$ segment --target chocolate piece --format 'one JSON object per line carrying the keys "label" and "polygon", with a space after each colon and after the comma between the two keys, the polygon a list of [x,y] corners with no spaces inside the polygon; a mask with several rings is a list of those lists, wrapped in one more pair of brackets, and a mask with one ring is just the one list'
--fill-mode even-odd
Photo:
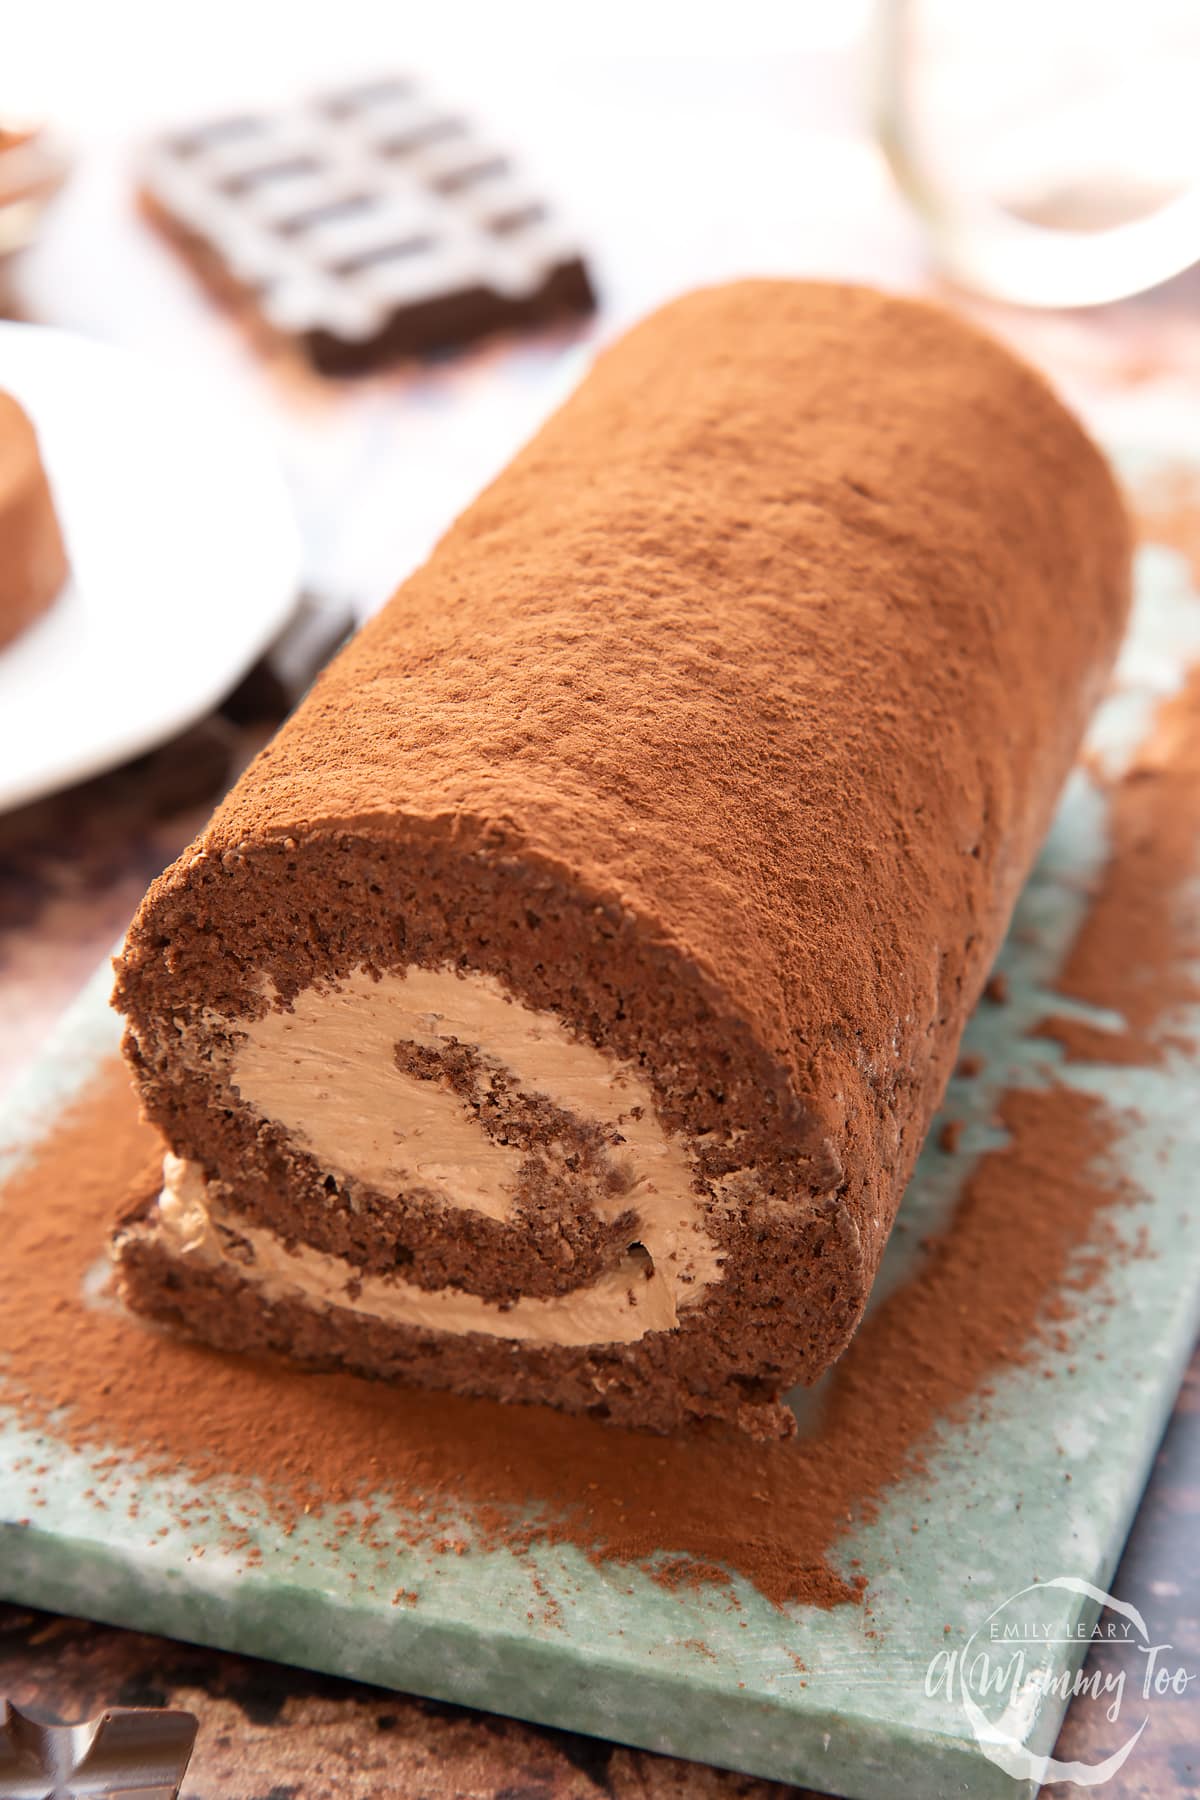
{"label": "chocolate piece", "polygon": [[48,609],[64,586],[68,567],[66,553],[34,427],[21,406],[11,395],[0,391],[0,650]]}
{"label": "chocolate piece", "polygon": [[175,1800],[192,1753],[197,1727],[195,1716],[183,1711],[152,1708],[110,1708],[89,1721],[70,1725],[37,1721],[6,1701],[0,1701],[0,1795],[18,1800]]}
{"label": "chocolate piece", "polygon": [[189,851],[153,886],[129,934],[116,986],[144,1108],[171,1145],[164,1183],[117,1233],[119,1276],[131,1304],[213,1341],[511,1399],[540,1400],[659,1430],[716,1415],[762,1435],[790,1428],[780,1393],[821,1373],[846,1345],[862,1313],[899,1200],[1121,634],[1131,592],[1128,523],[1106,463],[1038,376],[950,314],[855,288],[757,281],[684,298],[630,332],[329,669]]}
{"label": "chocolate piece", "polygon": [[392,359],[452,348],[499,329],[525,328],[592,311],[594,298],[581,255],[547,206],[497,149],[407,81],[396,77],[321,96],[284,111],[216,119],[157,141],[144,160],[141,191],[148,210],[221,293],[248,303],[271,334],[298,343],[318,370],[332,374],[360,372]]}

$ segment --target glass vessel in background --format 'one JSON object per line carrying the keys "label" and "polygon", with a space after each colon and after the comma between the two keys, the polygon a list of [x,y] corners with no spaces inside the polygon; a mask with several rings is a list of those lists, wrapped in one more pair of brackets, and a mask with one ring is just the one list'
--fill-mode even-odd
{"label": "glass vessel in background", "polygon": [[1040,306],[1088,305],[1113,300],[1157,284],[1200,259],[1200,4],[1195,0],[877,0],[871,46],[872,103],[878,138],[902,188],[924,219],[946,272],[965,286],[1005,300]]}

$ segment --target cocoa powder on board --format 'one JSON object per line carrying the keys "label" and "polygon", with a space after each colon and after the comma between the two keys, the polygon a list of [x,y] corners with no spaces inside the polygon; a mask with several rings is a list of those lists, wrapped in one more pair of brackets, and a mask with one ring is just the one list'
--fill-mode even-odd
{"label": "cocoa powder on board", "polygon": [[[223,1355],[153,1331],[113,1309],[82,1304],[81,1283],[94,1266],[119,1196],[156,1148],[115,1058],[3,1192],[7,1275],[1,1292],[4,1398],[97,1456],[97,1471],[133,1463],[152,1471],[185,1468],[197,1479],[193,1513],[219,1510],[220,1481],[262,1485],[263,1505],[288,1522],[307,1512],[327,1522],[330,1543],[353,1531],[387,1553],[379,1519],[348,1507],[385,1494],[401,1520],[400,1539],[462,1553],[469,1547],[450,1529],[463,1507],[474,1522],[473,1541],[525,1546],[539,1539],[576,1543],[592,1556],[646,1567],[668,1586],[743,1575],[774,1601],[830,1605],[856,1598],[866,1582],[837,1552],[849,1522],[869,1516],[892,1483],[920,1472],[932,1443],[984,1406],[997,1374],[1066,1344],[1074,1291],[1100,1280],[1117,1243],[1110,1209],[1135,1197],[1107,1159],[1121,1124],[1098,1100],[1064,1085],[1008,1092],[998,1109],[1010,1141],[981,1159],[967,1178],[950,1228],[923,1248],[911,1277],[877,1305],[834,1372],[816,1431],[785,1443],[758,1444],[719,1428],[669,1440],[550,1412],[415,1392]],[[1200,674],[1159,710],[1155,732],[1112,796],[1112,854],[1064,979],[1071,994],[1125,1012],[1130,1029],[1092,1046],[1110,1059],[1158,1056],[1158,1032],[1187,988],[1184,963],[1195,942],[1182,891],[1194,872],[1200,797]],[[255,1555],[243,1526],[229,1546]]]}
{"label": "cocoa powder on board", "polygon": [[1170,1025],[1184,1006],[1200,1001],[1195,965],[1200,955],[1200,906],[1195,885],[1200,817],[1200,666],[1190,671],[1180,692],[1159,705],[1153,728],[1124,774],[1111,788],[1108,824],[1111,850],[1095,897],[1056,986],[1064,996],[1116,1011],[1124,1022],[1116,1032],[1075,1018],[1052,1014],[1039,1026],[1039,1034],[1062,1043],[1069,1059],[1136,1065],[1157,1064],[1172,1050],[1192,1048],[1186,1029]]}
{"label": "cocoa powder on board", "polygon": [[[929,1246],[915,1275],[872,1314],[839,1367],[816,1435],[764,1446],[722,1429],[671,1440],[550,1412],[397,1389],[343,1375],[314,1375],[214,1352],[80,1301],[80,1287],[103,1244],[115,1193],[139,1169],[154,1138],[140,1121],[124,1068],[112,1062],[4,1194],[9,1273],[3,1289],[4,1397],[40,1423],[63,1411],[57,1428],[74,1444],[158,1472],[183,1466],[201,1483],[262,1481],[277,1516],[324,1510],[337,1536],[337,1509],[383,1492],[410,1523],[406,1536],[434,1541],[463,1501],[485,1542],[572,1541],[596,1557],[653,1566],[668,1585],[737,1571],[776,1602],[836,1603],[855,1597],[859,1582],[836,1569],[830,1556],[850,1520],[870,1513],[884,1489],[919,1465],[933,1427],[960,1414],[996,1370],[1035,1354],[1045,1340],[1047,1307],[1063,1288],[1073,1255],[1123,1188],[1102,1166],[1114,1127],[1095,1101],[1063,1088],[1007,1095],[1001,1111],[1013,1141],[983,1160],[968,1181],[952,1229]],[[1077,1147],[1070,1169],[1061,1166],[1064,1141]],[[1037,1206],[1038,1193],[1054,1193],[1055,1205]]]}

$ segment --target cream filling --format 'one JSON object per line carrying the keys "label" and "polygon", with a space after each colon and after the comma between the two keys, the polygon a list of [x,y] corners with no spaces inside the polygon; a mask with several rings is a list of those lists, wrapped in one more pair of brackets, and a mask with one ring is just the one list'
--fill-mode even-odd
{"label": "cream filling", "polygon": [[[297,1299],[317,1310],[343,1310],[392,1324],[418,1327],[455,1335],[474,1333],[530,1344],[576,1347],[635,1342],[648,1332],[670,1330],[678,1323],[673,1282],[656,1264],[650,1276],[643,1258],[632,1256],[588,1286],[560,1296],[523,1298],[506,1307],[455,1288],[427,1290],[395,1277],[366,1273],[344,1259],[300,1244],[290,1251],[274,1233],[222,1215],[209,1205],[205,1175],[199,1165],[167,1154],[156,1220],[157,1235],[178,1255],[226,1267],[254,1286],[265,1300]],[[252,1262],[236,1252],[237,1239],[251,1248]]]}
{"label": "cream filling", "polygon": [[[436,1080],[422,1080],[396,1067],[397,1043],[441,1051],[455,1042],[475,1047],[489,1068],[502,1068],[512,1085],[578,1118],[616,1131],[623,1141],[610,1152],[620,1169],[618,1191],[594,1199],[604,1218],[636,1214],[630,1256],[589,1285],[552,1298],[524,1298],[505,1306],[453,1288],[429,1291],[396,1277],[366,1274],[343,1259],[302,1245],[289,1250],[272,1233],[221,1217],[210,1202],[202,1169],[168,1156],[156,1228],[183,1255],[228,1262],[269,1297],[297,1296],[316,1306],[346,1308],[388,1321],[454,1333],[478,1332],[514,1341],[574,1346],[627,1342],[676,1326],[679,1312],[721,1278],[721,1249],[708,1233],[693,1164],[682,1142],[664,1132],[641,1073],[574,1037],[557,1016],[513,1001],[493,976],[413,967],[378,979],[361,972],[335,988],[312,988],[257,1020],[238,1023],[227,1076],[243,1100],[338,1176],[358,1178],[386,1192],[417,1186],[432,1194],[449,1211],[472,1210],[499,1221],[510,1220],[517,1202],[522,1152],[486,1137],[469,1102]],[[253,1262],[231,1255],[225,1226],[251,1248]]]}
{"label": "cream filling", "polygon": [[[326,1169],[361,1180],[387,1194],[419,1185],[453,1208],[468,1208],[499,1222],[509,1220],[517,1202],[523,1151],[493,1142],[481,1129],[470,1101],[435,1080],[421,1080],[396,1067],[398,1042],[440,1052],[457,1043],[477,1049],[487,1065],[504,1071],[514,1086],[581,1119],[617,1130],[626,1141],[617,1154],[630,1187],[661,1196],[672,1212],[694,1212],[693,1167],[682,1145],[662,1132],[646,1082],[611,1056],[575,1038],[556,1015],[527,1008],[509,997],[494,976],[410,967],[409,972],[375,979],[361,971],[336,988],[311,988],[298,995],[290,1010],[276,1009],[245,1025],[229,1070],[229,1081],[252,1109],[281,1126]],[[614,1194],[609,1217],[628,1209],[630,1196]]]}

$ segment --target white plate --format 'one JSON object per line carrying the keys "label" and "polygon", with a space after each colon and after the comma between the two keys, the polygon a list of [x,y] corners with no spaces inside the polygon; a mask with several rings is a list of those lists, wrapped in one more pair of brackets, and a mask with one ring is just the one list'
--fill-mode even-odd
{"label": "white plate", "polygon": [[6,810],[128,760],[182,730],[216,705],[277,634],[295,604],[300,578],[300,541],[283,479],[254,423],[219,403],[179,372],[64,332],[0,322],[0,384],[22,403],[36,426],[70,556],[71,577],[49,613],[0,653],[0,810]]}

